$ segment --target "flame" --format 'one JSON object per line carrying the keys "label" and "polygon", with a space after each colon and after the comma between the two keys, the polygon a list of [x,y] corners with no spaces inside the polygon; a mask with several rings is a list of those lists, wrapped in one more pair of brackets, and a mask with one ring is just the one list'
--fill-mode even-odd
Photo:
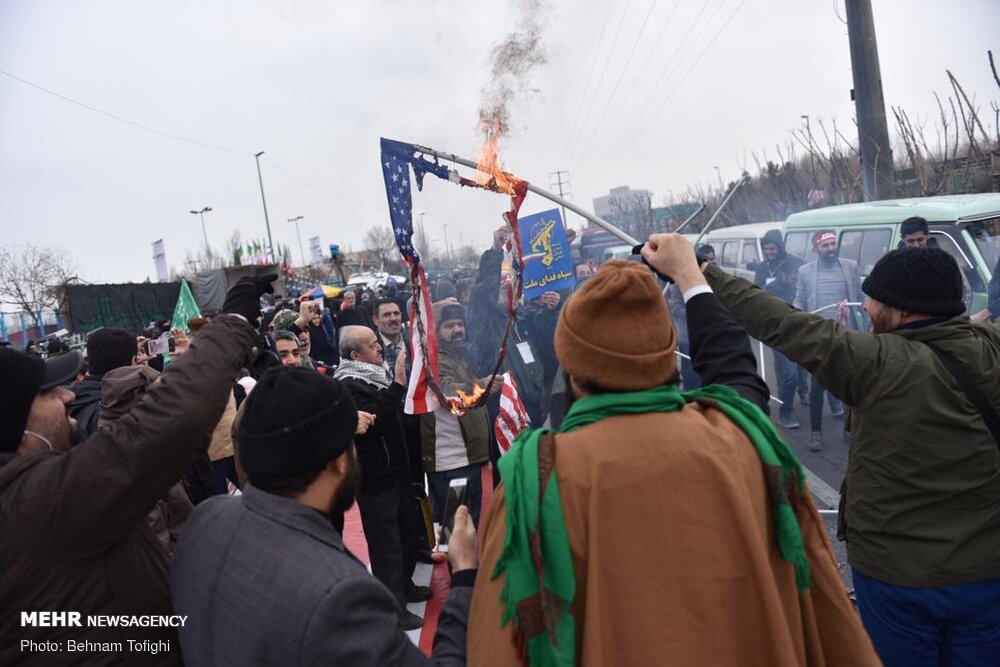
{"label": "flame", "polygon": [[482,132],[484,138],[484,142],[477,160],[478,182],[486,188],[505,194],[515,195],[515,179],[501,169],[498,149],[500,140],[503,136],[504,125],[499,113],[488,113],[481,111],[477,131]]}
{"label": "flame", "polygon": [[460,390],[456,390],[457,397],[448,397],[447,401],[451,412],[456,415],[461,416],[481,398],[485,392],[485,388],[474,382],[472,393],[470,394]]}

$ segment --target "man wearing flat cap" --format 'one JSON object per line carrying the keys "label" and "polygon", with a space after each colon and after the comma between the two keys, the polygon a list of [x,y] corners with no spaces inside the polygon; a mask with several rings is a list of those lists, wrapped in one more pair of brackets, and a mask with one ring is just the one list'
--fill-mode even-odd
{"label": "man wearing flat cap", "polygon": [[[744,281],[707,266],[703,274],[720,299],[749,333],[815,374],[822,384],[852,408],[850,450],[839,515],[841,540],[845,538],[861,617],[885,665],[995,664],[1000,652],[1000,427],[1000,331],[992,325],[973,325],[964,314],[962,275],[954,258],[942,249],[929,247],[896,249],[879,260],[862,285],[874,333],[855,332],[837,322],[802,312]],[[680,260],[650,252],[649,259],[662,272],[681,270]],[[664,245],[681,243],[672,236],[655,236]]]}
{"label": "man wearing flat cap", "polygon": [[[432,663],[399,627],[400,602],[345,546],[329,517],[352,507],[361,479],[353,440],[359,415],[350,391],[341,382],[303,368],[283,366],[266,371],[245,402],[243,416],[237,427],[240,461],[250,480],[241,496],[215,497],[196,507],[180,539],[173,563],[172,588],[175,609],[189,618],[180,632],[184,663],[189,666],[240,665],[423,665]],[[477,563],[474,530],[466,508],[459,508],[449,556],[453,572],[449,597],[441,611],[434,647],[435,664],[465,665],[465,627]]]}
{"label": "man wearing flat cap", "polygon": [[768,390],[759,377],[746,334],[721,306],[697,268],[690,244],[686,246],[694,270],[673,275],[686,303],[694,366],[706,385],[684,394],[677,387],[676,336],[666,304],[649,268],[622,260],[607,261],[567,302],[556,325],[555,348],[575,397],[557,434],[543,429],[522,432],[500,462],[502,481],[484,521],[482,563],[474,595],[469,634],[470,665],[597,665],[878,664],[844,590],[822,525],[804,484],[802,469],[765,414]]}
{"label": "man wearing flat cap", "polygon": [[[171,616],[167,553],[146,524],[145,515],[189,467],[193,458],[206,452],[213,426],[218,422],[238,370],[248,363],[259,336],[249,323],[260,316],[259,299],[276,276],[242,280],[228,292],[222,315],[205,327],[187,353],[169,366],[138,403],[111,425],[100,429],[78,446],[70,448],[74,424],[66,414],[75,394],[62,386],[72,380],[83,361],[78,352],[69,352],[48,362],[10,349],[0,350],[0,548],[0,665],[83,664],[178,665],[181,661],[174,627],[111,627],[87,622],[89,616]],[[21,612],[80,612],[80,625],[23,625]],[[130,649],[126,640],[145,641],[167,649],[154,654]],[[57,644],[62,650],[37,652],[22,641]],[[69,651],[67,641],[91,642],[92,650]]]}

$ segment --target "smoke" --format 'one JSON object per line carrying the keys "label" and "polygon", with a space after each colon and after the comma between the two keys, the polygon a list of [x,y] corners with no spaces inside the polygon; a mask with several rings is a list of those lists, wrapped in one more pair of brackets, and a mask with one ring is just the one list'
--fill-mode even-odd
{"label": "smoke", "polygon": [[478,130],[482,132],[487,142],[494,141],[506,134],[510,127],[510,108],[518,96],[528,91],[528,81],[532,70],[548,61],[543,41],[541,24],[545,5],[544,0],[523,0],[518,3],[517,30],[510,33],[491,50],[491,82],[483,91]]}

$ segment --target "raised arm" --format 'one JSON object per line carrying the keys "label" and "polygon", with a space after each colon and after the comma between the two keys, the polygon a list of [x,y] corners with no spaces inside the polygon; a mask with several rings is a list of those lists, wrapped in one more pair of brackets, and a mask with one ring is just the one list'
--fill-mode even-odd
{"label": "raised arm", "polygon": [[886,360],[880,336],[853,331],[837,322],[804,312],[789,305],[779,298],[760,289],[751,283],[728,274],[714,266],[705,269],[705,275],[714,292],[725,306],[752,337],[779,351],[817,376],[821,384],[836,396],[854,407],[870,396],[870,379],[879,373]]}
{"label": "raised arm", "polygon": [[[24,485],[24,495],[33,499],[12,509],[21,516],[27,538],[35,541],[43,551],[68,560],[89,557],[113,545],[137,525],[166,490],[181,478],[196,454],[205,452],[230,394],[235,374],[249,361],[250,351],[258,339],[249,323],[235,316],[221,316],[203,329],[187,353],[168,366],[160,378],[129,413],[98,432],[62,456],[52,456],[34,466],[18,483]],[[47,497],[52,501],[36,502]]]}

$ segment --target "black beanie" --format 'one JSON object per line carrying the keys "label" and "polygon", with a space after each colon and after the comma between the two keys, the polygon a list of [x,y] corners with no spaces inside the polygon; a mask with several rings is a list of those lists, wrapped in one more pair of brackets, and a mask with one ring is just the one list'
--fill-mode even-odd
{"label": "black beanie", "polygon": [[34,400],[45,378],[45,363],[39,356],[24,353],[4,346],[0,351],[0,401],[2,416],[0,420],[0,452],[14,452],[23,438],[24,429]]}
{"label": "black beanie", "polygon": [[261,377],[248,398],[237,432],[239,458],[251,481],[262,479],[278,479],[319,470],[346,451],[352,445],[358,419],[356,406],[350,394],[342,384],[311,369],[281,366],[269,370]]}
{"label": "black beanie", "polygon": [[935,247],[906,247],[889,252],[878,261],[862,285],[863,292],[872,298],[887,305],[910,313],[950,318],[962,314],[965,310],[962,276],[956,260],[947,252]]}
{"label": "black beanie", "polygon": [[435,313],[435,325],[439,327],[442,322],[453,320],[465,320],[465,308],[458,304],[448,304],[439,309],[439,313]]}

